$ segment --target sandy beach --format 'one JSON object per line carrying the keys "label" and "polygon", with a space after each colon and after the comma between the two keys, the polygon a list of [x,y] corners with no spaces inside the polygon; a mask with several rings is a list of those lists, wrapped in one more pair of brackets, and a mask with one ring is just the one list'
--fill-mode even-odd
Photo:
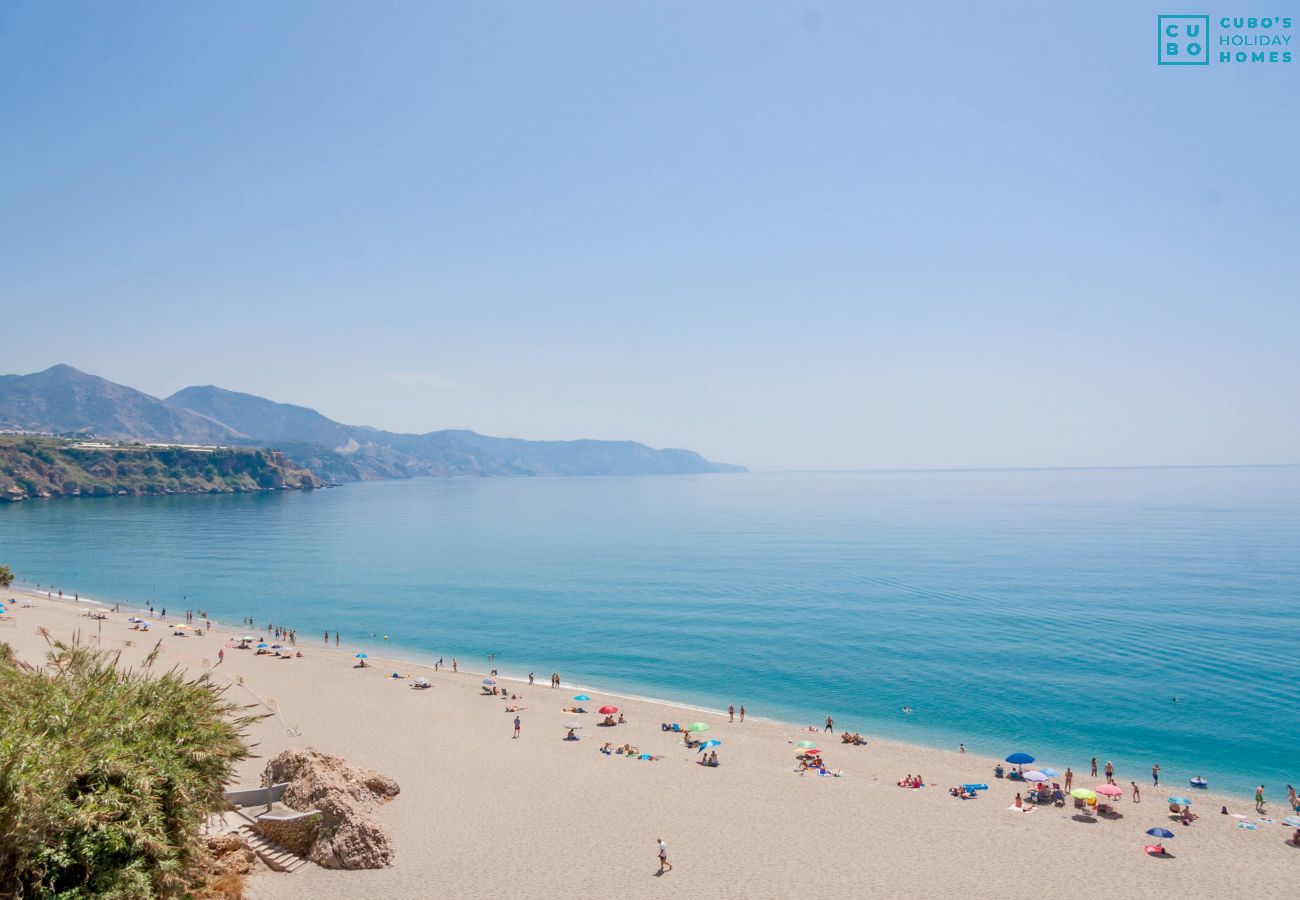
{"label": "sandy beach", "polygon": [[[1282,889],[1294,881],[1300,850],[1290,845],[1284,785],[1268,785],[1266,817],[1279,820],[1247,831],[1218,807],[1256,819],[1252,798],[1197,792],[1192,806],[1202,817],[1188,828],[1171,820],[1165,796],[1189,793],[1184,775],[1153,789],[1149,772],[1118,772],[1125,794],[1116,819],[1079,816],[1071,805],[1018,812],[1008,808],[1029,785],[993,778],[994,759],[877,740],[859,722],[836,722],[836,729],[864,730],[868,746],[849,746],[828,735],[817,738],[835,778],[796,774],[794,742],[813,736],[802,726],[754,718],[730,724],[726,716],[605,694],[592,687],[535,685],[500,681],[521,696],[522,734],[515,740],[506,701],[482,694],[482,663],[456,673],[372,656],[370,669],[355,669],[351,651],[323,647],[320,635],[298,637],[303,656],[288,661],[229,648],[217,664],[232,630],[179,638],[160,622],[147,634],[130,631],[126,607],[101,623],[86,617],[91,605],[16,590],[0,636],[25,662],[41,663],[47,648],[41,628],[60,641],[97,635],[131,667],[161,641],[161,665],[212,671],[234,699],[273,712],[250,735],[257,757],[242,764],[240,786],[256,785],[266,758],[288,748],[311,746],[396,778],[402,794],[377,813],[395,838],[396,862],[382,871],[341,872],[309,866],[292,875],[261,873],[249,885],[255,898],[551,897],[833,897],[951,895],[983,897],[1229,897]],[[706,769],[661,722],[709,722],[722,766]],[[1077,758],[1040,761],[1076,773],[1075,786],[1094,787],[1085,750]],[[1146,828],[1172,829],[1168,859],[1144,854]],[[652,762],[599,753],[606,740],[662,757]],[[607,702],[619,707],[629,724],[604,729],[594,711]],[[974,801],[950,797],[948,787],[970,782],[990,785]],[[674,870],[658,877],[656,838],[666,840]],[[581,691],[591,696],[585,717],[562,712]],[[909,772],[923,775],[928,786],[918,791],[895,786]],[[388,677],[393,672],[430,679],[432,690],[412,690],[409,680]],[[564,741],[564,721],[584,721],[578,742]],[[1142,787],[1143,803],[1126,797],[1131,779]]]}

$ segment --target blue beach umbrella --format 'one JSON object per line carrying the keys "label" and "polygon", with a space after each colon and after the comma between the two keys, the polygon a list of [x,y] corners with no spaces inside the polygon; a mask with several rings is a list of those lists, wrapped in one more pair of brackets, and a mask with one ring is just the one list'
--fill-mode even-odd
{"label": "blue beach umbrella", "polygon": [[257,649],[264,649],[268,647],[267,643],[262,642],[257,644]]}
{"label": "blue beach umbrella", "polygon": [[573,697],[574,701],[590,701],[590,697],[584,694],[581,694]]}
{"label": "blue beach umbrella", "polygon": [[702,743],[697,752],[702,752],[711,747],[721,746],[721,740],[712,739]]}
{"label": "blue beach umbrella", "polygon": [[1145,833],[1150,836],[1165,839],[1169,839],[1175,836],[1173,832],[1163,828],[1156,827],[1147,830]]}
{"label": "blue beach umbrella", "polygon": [[489,678],[485,678],[482,682],[483,685],[490,686],[494,685],[497,683],[495,679]]}
{"label": "blue beach umbrella", "polygon": [[1167,802],[1171,804],[1185,805],[1189,805],[1193,802],[1188,798],[1177,796],[1171,796],[1167,798]]}
{"label": "blue beach umbrella", "polygon": [[1009,755],[1005,760],[1008,763],[1016,765],[1026,765],[1034,762],[1035,758],[1028,754],[1022,752]]}
{"label": "blue beach umbrella", "polygon": [[360,652],[355,655],[355,658],[362,659],[367,659],[368,655],[364,652]]}
{"label": "blue beach umbrella", "polygon": [[1042,768],[1038,771],[1040,771],[1045,775],[1051,778],[1055,778],[1060,776],[1060,772],[1056,770],[1049,768]]}

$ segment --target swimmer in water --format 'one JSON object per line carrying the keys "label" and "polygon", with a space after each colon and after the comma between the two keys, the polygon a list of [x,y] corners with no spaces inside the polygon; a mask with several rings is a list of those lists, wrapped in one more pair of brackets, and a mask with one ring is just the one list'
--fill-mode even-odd
{"label": "swimmer in water", "polygon": [[905,714],[911,714],[913,710],[910,706],[905,706],[900,709]]}

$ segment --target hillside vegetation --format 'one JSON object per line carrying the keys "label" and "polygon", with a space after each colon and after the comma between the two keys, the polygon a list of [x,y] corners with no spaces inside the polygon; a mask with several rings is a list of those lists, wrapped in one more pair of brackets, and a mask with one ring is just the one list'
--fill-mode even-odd
{"label": "hillside vegetation", "polygon": [[181,493],[224,493],[320,487],[321,482],[308,470],[296,468],[278,451],[248,448],[219,448],[207,451],[172,448],[149,448],[142,445],[114,445],[108,449],[79,449],[72,440],[23,436],[0,436],[0,502],[71,496],[155,495]]}

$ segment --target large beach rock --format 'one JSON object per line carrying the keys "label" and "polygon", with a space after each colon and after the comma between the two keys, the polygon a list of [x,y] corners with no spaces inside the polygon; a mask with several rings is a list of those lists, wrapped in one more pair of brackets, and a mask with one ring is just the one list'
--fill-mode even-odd
{"label": "large beach rock", "polygon": [[[376,807],[396,796],[400,789],[395,781],[378,773],[348,765],[343,759],[308,748],[285,751],[270,762],[274,782],[289,781],[283,797],[283,804],[300,811],[318,810],[317,825],[304,856],[325,868],[354,869],[380,868],[391,864],[393,856],[389,835],[373,814]],[[306,843],[305,837],[294,843]]]}

